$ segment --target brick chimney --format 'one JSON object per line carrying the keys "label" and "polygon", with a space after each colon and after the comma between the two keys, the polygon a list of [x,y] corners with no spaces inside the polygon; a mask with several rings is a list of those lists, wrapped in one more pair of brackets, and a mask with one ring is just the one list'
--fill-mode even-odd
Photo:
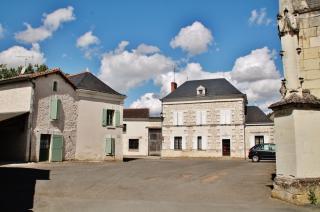
{"label": "brick chimney", "polygon": [[175,82],[171,82],[171,92],[173,92],[177,87],[177,83]]}

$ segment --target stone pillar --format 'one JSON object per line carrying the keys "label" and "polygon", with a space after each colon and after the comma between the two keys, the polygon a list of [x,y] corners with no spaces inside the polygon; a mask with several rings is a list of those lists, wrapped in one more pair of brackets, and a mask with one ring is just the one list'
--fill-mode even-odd
{"label": "stone pillar", "polygon": [[283,98],[278,102],[274,103],[269,107],[274,111],[275,137],[275,141],[277,146],[276,175],[272,196],[296,204],[308,204],[312,203],[311,196],[313,195],[320,202],[320,99],[311,94],[308,89],[303,89],[303,79],[299,77],[299,56],[301,52],[298,36],[299,30],[299,26],[297,14],[293,8],[295,0],[280,0],[280,13],[278,16],[279,34],[283,51],[283,56],[284,74],[286,78],[280,90]]}

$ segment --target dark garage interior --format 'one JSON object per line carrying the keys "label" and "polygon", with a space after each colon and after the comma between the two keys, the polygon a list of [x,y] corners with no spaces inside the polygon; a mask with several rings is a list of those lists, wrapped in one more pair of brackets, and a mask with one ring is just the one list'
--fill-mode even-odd
{"label": "dark garage interior", "polygon": [[0,122],[0,146],[1,144],[0,153],[0,161],[21,162],[26,161],[27,145],[27,126],[29,113],[27,113],[8,119],[4,120]]}

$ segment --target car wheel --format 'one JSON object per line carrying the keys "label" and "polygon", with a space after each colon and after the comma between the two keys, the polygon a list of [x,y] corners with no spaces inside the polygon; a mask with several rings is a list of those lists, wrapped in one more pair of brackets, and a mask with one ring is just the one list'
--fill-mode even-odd
{"label": "car wheel", "polygon": [[258,155],[254,155],[252,158],[252,162],[259,162],[260,159]]}

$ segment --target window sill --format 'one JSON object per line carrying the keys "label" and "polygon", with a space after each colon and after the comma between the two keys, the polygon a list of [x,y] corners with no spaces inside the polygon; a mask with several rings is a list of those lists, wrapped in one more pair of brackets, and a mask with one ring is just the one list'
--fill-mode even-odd
{"label": "window sill", "polygon": [[132,152],[139,152],[139,149],[130,149],[127,151]]}
{"label": "window sill", "polygon": [[114,126],[106,126],[107,129],[116,129],[116,127]]}

